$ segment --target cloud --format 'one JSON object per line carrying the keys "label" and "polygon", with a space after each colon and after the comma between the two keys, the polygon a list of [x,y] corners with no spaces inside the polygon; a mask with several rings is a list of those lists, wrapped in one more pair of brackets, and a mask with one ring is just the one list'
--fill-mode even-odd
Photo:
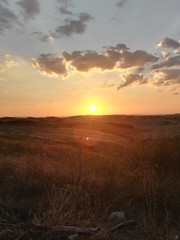
{"label": "cloud", "polygon": [[152,67],[153,69],[157,69],[165,67],[175,67],[180,66],[180,56],[175,56],[171,57],[163,59],[161,63],[157,64]]}
{"label": "cloud", "polygon": [[74,34],[83,34],[81,33],[85,32],[87,26],[86,23],[92,19],[94,19],[87,13],[80,13],[79,15],[79,19],[77,20],[67,20],[67,23],[64,25],[58,26],[55,31],[57,35],[58,33],[61,37],[64,36],[69,37],[73,35]]}
{"label": "cloud", "polygon": [[115,67],[116,63],[117,60],[115,56],[112,55],[110,56],[103,55],[98,53],[94,51],[89,51],[83,52],[79,51],[75,51],[71,53],[64,52],[63,55],[67,62],[70,62],[73,67],[77,69],[76,70],[80,71],[85,72],[89,71],[94,68],[98,68],[102,70],[105,70],[112,69]]}
{"label": "cloud", "polygon": [[[152,63],[158,60],[158,58],[152,55],[140,50],[133,52],[125,50],[128,49],[125,44],[117,44],[116,47],[106,47],[102,54],[95,51],[86,50],[88,51],[74,51],[70,53],[66,52],[63,52],[60,58],[55,57],[55,55],[49,54],[41,54],[37,61],[34,61],[34,65],[41,71],[46,71],[49,75],[49,73],[53,72],[59,75],[64,75],[68,74],[65,65],[67,65],[80,72],[86,72],[90,71],[94,69],[100,69],[101,71],[110,70],[116,70],[120,71],[126,69],[137,68],[136,76],[144,70],[144,66],[148,63]],[[130,76],[126,78],[130,78]]]}
{"label": "cloud", "polygon": [[11,56],[12,55],[6,54],[4,57],[3,63],[2,61],[0,64],[0,73],[2,73],[17,66],[18,64],[18,62],[12,59]]}
{"label": "cloud", "polygon": [[141,66],[149,62],[153,62],[158,60],[158,58],[152,55],[140,50],[133,52],[132,53],[128,51],[122,51],[122,49],[129,49],[123,44],[119,44],[115,47],[111,47],[101,54],[98,53],[94,51],[87,51],[83,52],[79,51],[75,51],[71,53],[64,52],[63,55],[65,57],[66,61],[70,61],[73,67],[74,67],[79,71],[88,71],[94,68],[98,68],[102,70],[108,70],[118,68],[129,68],[134,67]]}
{"label": "cloud", "polygon": [[[22,26],[19,21],[17,15],[14,15],[16,14],[5,6],[2,5],[0,1],[0,33],[3,34],[5,30],[9,30],[13,28],[18,25],[20,26],[20,25]],[[3,2],[5,2],[4,0]]]}
{"label": "cloud", "polygon": [[[122,79],[125,81],[117,85],[117,90],[130,86],[134,84],[138,85],[145,84],[152,84],[156,86],[166,86],[175,85],[176,88],[180,81],[180,56],[175,54],[171,55],[167,54],[162,55],[158,59],[158,57],[147,52],[142,50],[138,50],[131,52],[129,48],[124,44],[120,43],[114,46],[103,47],[103,51],[99,53],[91,50],[81,51],[63,52],[61,56],[57,57],[52,54],[41,54],[37,60],[33,59],[33,66],[37,68],[41,73],[46,74],[50,76],[66,76],[71,74],[74,70],[80,72],[101,71],[115,71],[118,75],[118,80]],[[114,83],[111,83],[113,87],[115,86]]]}
{"label": "cloud", "polygon": [[177,84],[180,84],[180,69],[165,69],[163,70],[157,70],[153,72],[152,83],[157,86],[165,86]]}
{"label": "cloud", "polygon": [[148,78],[144,78],[143,74],[127,74],[129,75],[124,75],[122,76],[125,81],[117,87],[117,90],[119,90],[124,87],[129,86],[134,83],[140,84],[144,84],[148,82]]}
{"label": "cloud", "polygon": [[180,42],[172,39],[170,38],[166,38],[158,42],[156,46],[158,47],[169,48],[176,49],[180,48]]}
{"label": "cloud", "polygon": [[136,66],[141,66],[149,62],[154,62],[158,61],[159,58],[152,55],[144,51],[140,50],[136,50],[135,52],[124,51],[122,54],[122,57],[118,67],[123,68],[128,68]]}
{"label": "cloud", "polygon": [[128,0],[122,0],[116,4],[118,8],[122,8],[126,5],[127,1]]}
{"label": "cloud", "polygon": [[9,4],[7,0],[0,0],[0,5],[2,3],[8,5]]}
{"label": "cloud", "polygon": [[[74,6],[73,1],[71,0],[56,0],[57,4],[58,2],[57,8],[58,14],[60,11],[60,16],[62,17],[61,22],[63,21],[65,23],[58,26],[53,30],[48,33],[38,32],[34,32],[33,35],[36,35],[41,42],[48,42],[55,39],[58,39],[66,37],[70,37],[75,34],[81,34],[85,32],[87,27],[87,23],[91,20],[94,19],[91,15],[86,12],[82,12],[78,14],[77,13],[73,13],[69,8]],[[21,0],[18,2],[27,1],[28,3],[28,0]],[[30,1],[35,1],[37,2],[39,0],[32,0]],[[69,17],[63,19],[64,16]]]}
{"label": "cloud", "polygon": [[59,8],[61,14],[68,15],[73,15],[73,12],[66,9],[68,8],[65,6],[63,6]]}
{"label": "cloud", "polygon": [[41,54],[37,60],[36,59],[32,59],[32,63],[33,67],[37,68],[42,74],[47,75],[51,77],[56,77],[59,75],[65,76],[67,75],[67,71],[66,66],[64,62],[64,59],[60,57],[56,57],[52,54],[48,53],[49,54]]}
{"label": "cloud", "polygon": [[27,19],[34,19],[36,16],[37,15],[40,13],[40,4],[38,0],[21,0],[16,3],[20,6],[24,16]]}
{"label": "cloud", "polygon": [[34,32],[31,34],[37,36],[40,41],[43,42],[49,42],[54,41],[55,38],[58,38],[58,36],[53,33],[50,32],[46,35],[41,32],[36,32],[38,31]]}
{"label": "cloud", "polygon": [[117,51],[115,50],[119,51],[128,50],[130,49],[124,44],[118,43],[120,44],[118,44],[114,47],[112,46],[104,47],[104,49],[113,50]]}
{"label": "cloud", "polygon": [[161,51],[162,58],[163,57],[168,57],[172,54],[171,53],[170,51],[166,51],[165,50]]}
{"label": "cloud", "polygon": [[[156,69],[169,68],[169,69],[174,68],[172,69],[179,67],[180,65],[180,42],[179,42],[176,40],[168,38],[166,38],[161,41],[158,42],[157,46],[160,47],[169,48],[167,49],[169,50],[165,50],[161,51],[161,57],[158,63],[152,66],[152,69]],[[169,49],[173,49],[173,51],[170,51]]]}
{"label": "cloud", "polygon": [[74,15],[72,11],[68,10],[68,8],[72,6],[72,1],[70,0],[57,0],[57,1],[60,5],[59,10],[61,14],[66,15]]}

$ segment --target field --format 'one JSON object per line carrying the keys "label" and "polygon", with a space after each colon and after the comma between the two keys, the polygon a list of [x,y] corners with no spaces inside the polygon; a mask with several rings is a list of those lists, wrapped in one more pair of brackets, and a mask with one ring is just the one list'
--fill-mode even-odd
{"label": "field", "polygon": [[[30,226],[42,226],[50,229],[58,226],[97,227],[101,229],[99,233],[89,236],[79,235],[74,239],[105,239],[170,240],[180,233],[180,114],[173,115],[145,116],[82,116],[63,118],[50,117],[46,118],[0,118],[0,239],[68,239],[69,233],[62,234],[56,231],[45,231],[40,235],[34,235],[23,228],[23,224]],[[134,220],[136,225],[114,233],[104,231],[116,223],[108,218],[111,213],[116,211],[122,211],[126,214],[123,221]],[[18,226],[15,231],[11,229],[14,225]]]}

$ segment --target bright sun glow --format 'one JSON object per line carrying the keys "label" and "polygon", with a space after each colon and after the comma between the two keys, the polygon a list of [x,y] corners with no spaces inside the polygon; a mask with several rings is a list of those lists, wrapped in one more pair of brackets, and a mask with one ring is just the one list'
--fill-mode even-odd
{"label": "bright sun glow", "polygon": [[97,106],[93,104],[94,105],[90,105],[89,107],[89,111],[92,113],[95,113],[97,110]]}
{"label": "bright sun glow", "polygon": [[96,96],[93,96],[89,97],[82,99],[82,103],[80,107],[81,111],[81,114],[84,115],[103,115],[104,113],[104,107],[105,103],[100,99]]}

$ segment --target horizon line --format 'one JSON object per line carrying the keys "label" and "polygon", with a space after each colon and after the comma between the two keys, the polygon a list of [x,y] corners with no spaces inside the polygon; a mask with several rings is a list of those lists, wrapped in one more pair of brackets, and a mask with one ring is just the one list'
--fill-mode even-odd
{"label": "horizon line", "polygon": [[0,120],[2,118],[60,118],[77,117],[84,117],[91,116],[95,117],[102,116],[158,116],[175,115],[180,115],[180,112],[176,112],[178,113],[168,113],[152,114],[154,113],[146,114],[90,114],[74,115],[57,116],[55,115],[39,116],[0,116]]}

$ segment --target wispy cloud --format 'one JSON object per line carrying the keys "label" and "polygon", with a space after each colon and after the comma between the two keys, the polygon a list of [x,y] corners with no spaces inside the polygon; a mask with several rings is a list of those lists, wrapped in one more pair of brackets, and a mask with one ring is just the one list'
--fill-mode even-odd
{"label": "wispy cloud", "polygon": [[16,3],[21,7],[21,12],[22,10],[23,16],[27,19],[34,19],[40,12],[40,4],[38,0],[21,0]]}
{"label": "wispy cloud", "polygon": [[134,74],[122,75],[122,76],[124,80],[124,83],[123,83],[117,87],[117,90],[121,90],[120,89],[131,85],[132,84],[136,83],[137,84],[144,84],[148,82],[148,78],[144,78],[144,75],[142,74],[138,74],[132,73]]}
{"label": "wispy cloud", "polygon": [[58,38],[57,34],[49,32],[47,35],[46,33],[46,35],[39,31],[35,31],[37,32],[33,32],[32,35],[34,35],[42,42],[47,42],[54,41],[55,38]]}
{"label": "wispy cloud", "polygon": [[1,3],[6,3],[6,1],[1,2],[3,1],[1,0],[0,5],[0,33],[3,34],[6,30],[10,30],[17,26],[21,26],[23,25],[19,22],[18,17],[13,11],[3,4]]}
{"label": "wispy cloud", "polygon": [[73,6],[73,4],[71,0],[57,0],[57,1],[59,5],[58,10],[59,10],[61,14],[66,15],[74,15],[72,11],[68,9]]}
{"label": "wispy cloud", "polygon": [[118,8],[124,8],[125,4],[126,6],[127,0],[122,0],[116,4]]}
{"label": "wispy cloud", "polygon": [[124,44],[119,43],[119,45],[118,43],[115,47],[113,46],[104,47],[104,49],[110,50],[121,51],[125,50],[129,50],[129,48]]}
{"label": "wispy cloud", "polygon": [[63,25],[58,26],[55,31],[57,35],[58,33],[60,37],[64,36],[69,37],[73,35],[74,34],[81,34],[85,32],[87,26],[87,22],[94,18],[92,17],[87,13],[83,12],[84,13],[80,13],[78,18],[80,19],[76,20],[69,20],[71,19],[66,20],[67,23]]}
{"label": "wispy cloud", "polygon": [[[36,35],[41,42],[48,42],[52,40],[57,39],[69,37],[71,37],[74,35],[82,34],[86,31],[88,22],[94,18],[87,13],[85,12],[81,12],[83,13],[79,13],[77,19],[72,19],[72,17],[68,18],[64,20],[65,23],[56,27],[55,30],[49,31],[49,33],[44,33],[39,31],[37,32],[33,32],[33,35]],[[70,15],[74,15],[75,18],[75,14],[67,14]]]}
{"label": "wispy cloud", "polygon": [[18,62],[14,60],[11,56],[12,55],[6,54],[3,59],[4,60],[0,62],[0,73],[2,73],[17,66],[18,66]]}
{"label": "wispy cloud", "polygon": [[8,1],[6,0],[0,0],[0,5],[2,3],[8,5]]}

